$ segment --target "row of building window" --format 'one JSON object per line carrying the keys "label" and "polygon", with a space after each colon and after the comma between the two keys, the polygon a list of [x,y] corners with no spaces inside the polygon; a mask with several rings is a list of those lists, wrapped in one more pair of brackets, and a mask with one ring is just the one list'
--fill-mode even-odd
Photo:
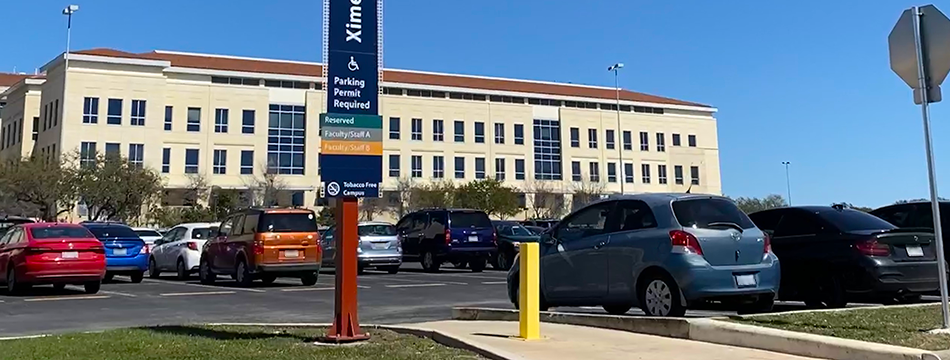
{"label": "row of building window", "polygon": [[[80,166],[85,167],[94,166],[98,160],[97,157],[99,153],[96,142],[81,142],[80,147]],[[130,164],[139,168],[144,167],[144,144],[129,143],[128,146],[128,151],[125,155]],[[122,156],[120,143],[104,143],[104,153],[107,158],[117,158]]]}
{"label": "row of building window", "polygon": [[[588,162],[587,180],[594,183],[598,183],[602,181],[601,177],[600,166],[599,162]],[[607,165],[607,183],[615,183],[619,181],[617,163],[609,162]],[[625,163],[622,177],[625,183],[634,183],[635,177],[633,163]],[[572,181],[579,182],[584,181],[581,162],[577,161],[572,161]],[[661,164],[656,165],[657,175],[658,184],[668,184],[668,178],[667,165]],[[646,184],[651,184],[652,180],[651,165],[645,163],[641,165],[641,183]],[[674,165],[674,183],[678,185],[684,185],[684,169],[682,165]],[[698,166],[690,166],[690,179],[692,185],[700,185],[700,172]]]}
{"label": "row of building window", "polygon": [[[85,97],[83,109],[83,124],[97,124],[99,116],[99,98],[93,97]],[[131,100],[130,126],[145,126],[146,112],[146,100]],[[122,109],[123,99],[111,99],[107,99],[108,105],[106,123],[112,125],[122,125]],[[201,132],[201,107],[188,107],[186,114],[186,132]],[[215,133],[229,133],[229,118],[230,110],[226,108],[215,108],[214,129]],[[256,119],[256,111],[251,109],[243,109],[241,116],[241,134],[254,134]],[[164,117],[163,130],[168,131],[173,131],[174,107],[166,106],[164,110]]]}
{"label": "row of building window", "polygon": [[[311,89],[315,88],[318,90],[322,89],[322,83],[314,83],[298,81],[276,80],[263,80],[263,84],[265,87],[298,89]],[[260,86],[262,80],[255,78],[229,77],[212,77],[211,82],[215,84],[244,85],[242,86]]]}
{"label": "row of building window", "polygon": [[[80,142],[80,166],[94,166],[97,161],[97,157],[99,153],[96,142]],[[199,169],[200,149],[185,149],[183,173],[188,174],[197,174]],[[144,166],[144,144],[129,143],[128,151],[125,155],[129,163],[140,168]],[[213,160],[212,173],[222,175],[227,174],[227,150],[216,148],[213,152]],[[243,175],[253,174],[254,164],[254,150],[241,150],[241,162],[239,173]],[[170,173],[171,169],[172,148],[162,148],[162,157],[161,173]],[[123,156],[120,152],[121,144],[117,143],[104,143],[104,153],[107,158]]]}
{"label": "row of building window", "polygon": [[[438,91],[437,90],[410,89],[390,87],[383,87],[383,95],[390,95],[444,99],[445,98],[460,100],[483,101],[505,103],[539,105],[588,109],[599,109],[604,110],[617,111],[617,104],[589,102],[567,101],[549,99],[496,95],[490,95],[471,93]],[[620,111],[625,112],[647,113],[652,114],[664,114],[664,108],[640,106],[620,105]]]}
{"label": "row of building window", "polygon": [[[446,177],[445,161],[445,157],[441,155],[436,155],[432,157],[432,172],[431,178],[436,179],[442,179]],[[402,176],[401,169],[401,155],[393,154],[388,156],[388,176],[397,178]],[[409,176],[413,178],[423,178],[423,156],[419,155],[412,155],[410,158],[410,171]],[[454,172],[453,177],[456,179],[462,179],[466,178],[466,166],[464,157],[454,157]],[[478,180],[487,178],[486,159],[482,157],[476,157],[475,162],[474,177]],[[495,158],[495,179],[501,181],[506,179],[506,158]],[[515,170],[514,177],[515,180],[525,180],[525,159],[514,159],[514,166]]]}
{"label": "row of building window", "polygon": [[[438,142],[445,141],[445,129],[444,120],[440,119],[434,119],[431,124],[432,134],[431,140]],[[410,139],[416,141],[423,141],[423,120],[419,118],[412,118],[410,124]],[[389,120],[389,134],[388,138],[392,140],[397,140],[401,139],[401,119],[397,117],[391,117]],[[453,124],[454,128],[454,142],[466,142],[465,126],[465,122],[461,120],[455,120]],[[493,140],[495,144],[506,144],[506,138],[505,123],[494,123],[494,138]],[[485,143],[486,139],[486,131],[484,122],[475,122],[473,130],[475,143]],[[524,124],[513,124],[513,140],[516,145],[524,145]]]}
{"label": "row of building window", "polygon": [[[572,148],[581,148],[580,129],[573,126],[570,130],[570,142]],[[588,129],[587,139],[589,148],[595,149],[599,147],[597,129]],[[664,133],[659,132],[655,134],[656,144],[656,151],[661,152],[666,152],[666,137]],[[640,151],[649,151],[650,147],[650,138],[648,132],[639,132]],[[605,132],[605,145],[606,149],[615,149],[615,130],[607,129]],[[623,131],[622,136],[624,150],[632,150],[632,131]],[[696,135],[691,134],[687,136],[687,145],[690,147],[697,147],[697,140]],[[681,134],[674,133],[672,136],[672,146],[682,146]]]}
{"label": "row of building window", "polygon": [[[25,131],[24,126],[24,119],[18,119],[20,120],[10,122],[8,125],[0,129],[0,150],[6,149],[18,144],[22,143],[23,132]],[[40,117],[33,117],[32,124],[31,138],[34,142],[38,138],[40,126]]]}

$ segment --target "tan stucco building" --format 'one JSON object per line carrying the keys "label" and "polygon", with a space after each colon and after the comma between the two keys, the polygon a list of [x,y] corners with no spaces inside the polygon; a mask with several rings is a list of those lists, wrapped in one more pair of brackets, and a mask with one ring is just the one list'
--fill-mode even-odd
{"label": "tan stucco building", "polygon": [[[161,51],[131,53],[108,49],[94,49],[71,53],[67,72],[62,54],[42,67],[40,76],[0,76],[0,96],[6,104],[0,112],[2,127],[0,158],[9,159],[27,155],[56,156],[76,150],[85,157],[98,152],[115,152],[162,172],[170,189],[187,187],[190,174],[203,174],[213,185],[228,189],[246,189],[251,178],[269,170],[279,174],[286,187],[285,205],[316,206],[320,192],[318,115],[325,110],[323,65],[315,63]],[[622,90],[620,94],[620,128],[617,120],[615,88],[439,73],[386,69],[383,74],[381,108],[384,123],[383,190],[392,190],[399,179],[418,181],[466,181],[494,176],[526,192],[525,207],[532,207],[531,190],[541,184],[569,196],[573,189],[599,182],[605,193],[625,193],[668,192],[721,193],[716,109],[707,105]]]}

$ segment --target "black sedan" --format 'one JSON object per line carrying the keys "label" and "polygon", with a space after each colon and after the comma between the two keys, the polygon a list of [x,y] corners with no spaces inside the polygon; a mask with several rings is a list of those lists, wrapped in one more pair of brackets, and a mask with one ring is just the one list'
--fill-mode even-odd
{"label": "black sedan", "polygon": [[490,259],[493,268],[506,271],[511,268],[513,259],[519,250],[520,243],[525,242],[538,242],[539,235],[526,228],[517,222],[511,221],[492,221],[497,235],[497,247],[495,252]]}

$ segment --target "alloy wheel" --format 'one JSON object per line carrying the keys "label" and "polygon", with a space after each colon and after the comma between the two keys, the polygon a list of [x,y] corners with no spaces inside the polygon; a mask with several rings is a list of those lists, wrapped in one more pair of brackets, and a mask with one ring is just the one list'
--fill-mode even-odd
{"label": "alloy wheel", "polygon": [[653,280],[647,287],[645,293],[646,308],[648,309],[648,315],[657,316],[665,316],[669,315],[672,308],[673,302],[671,291],[666,282],[659,280]]}

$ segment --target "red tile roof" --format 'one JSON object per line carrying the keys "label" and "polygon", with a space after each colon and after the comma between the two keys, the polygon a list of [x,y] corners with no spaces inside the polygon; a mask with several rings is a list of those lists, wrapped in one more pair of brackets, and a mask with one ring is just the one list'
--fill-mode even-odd
{"label": "red tile roof", "polygon": [[[606,99],[615,99],[617,93],[613,89],[564,84],[547,83],[443,74],[432,74],[395,70],[384,70],[383,77],[384,81],[424,85],[434,85],[487,90],[508,91]],[[192,68],[279,74],[321,77],[322,73],[322,65],[276,60],[259,60],[160,52],[132,53],[105,48],[76,51],[77,54],[170,61],[172,66]],[[622,100],[663,104],[711,107],[707,105],[629,91],[621,90],[620,96]],[[3,84],[1,76],[0,84]]]}
{"label": "red tile roof", "polygon": [[8,87],[13,85],[26,78],[30,77],[30,75],[21,74],[5,73],[0,73],[0,86]]}

